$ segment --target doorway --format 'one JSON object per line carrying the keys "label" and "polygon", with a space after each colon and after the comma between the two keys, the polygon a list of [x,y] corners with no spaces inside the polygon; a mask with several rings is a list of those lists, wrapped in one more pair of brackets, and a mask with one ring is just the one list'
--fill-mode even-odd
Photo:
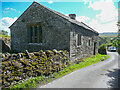
{"label": "doorway", "polygon": [[94,42],[94,46],[93,55],[97,54],[96,53],[96,44],[98,43]]}

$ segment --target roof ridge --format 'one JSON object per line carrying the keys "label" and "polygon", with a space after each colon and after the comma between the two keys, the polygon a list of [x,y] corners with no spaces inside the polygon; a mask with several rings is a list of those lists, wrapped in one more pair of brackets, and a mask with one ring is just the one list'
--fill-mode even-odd
{"label": "roof ridge", "polygon": [[49,10],[53,12],[55,12],[59,14],[61,14],[66,17],[69,17],[61,13],[51,9],[35,1],[32,2],[35,3],[36,3],[40,5]]}
{"label": "roof ridge", "polygon": [[85,25],[94,31],[98,33],[97,31],[96,31],[88,25],[86,23],[80,22]]}
{"label": "roof ridge", "polygon": [[[85,26],[87,26],[89,29],[91,29],[91,31],[95,32],[95,33],[99,33],[93,29],[91,27],[82,22],[79,22],[79,21],[70,18],[71,18],[61,13],[51,9],[35,1],[33,2],[36,3],[44,7],[45,8],[49,10],[52,12],[68,20],[68,19],[71,19],[71,20],[69,20],[71,22],[73,23],[73,20],[75,24],[77,24],[77,22],[85,25]],[[64,17],[63,16],[64,16]],[[66,17],[66,18],[65,17]],[[80,26],[80,25],[79,26]],[[85,27],[84,27],[85,28]]]}

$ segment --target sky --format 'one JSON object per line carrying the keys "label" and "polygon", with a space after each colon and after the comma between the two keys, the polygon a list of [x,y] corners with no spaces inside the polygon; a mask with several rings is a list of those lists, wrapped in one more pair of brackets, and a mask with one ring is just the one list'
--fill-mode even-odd
{"label": "sky", "polygon": [[[51,9],[66,15],[67,17],[69,13],[70,14],[76,14],[76,20],[83,22],[100,33],[107,32],[117,32],[118,30],[117,24],[118,18],[118,9],[120,12],[120,6],[118,6],[118,1],[112,0],[73,0],[66,0],[66,2],[62,0],[44,0],[34,0]],[[4,30],[9,32],[10,34],[10,31],[8,27],[17,20],[20,15],[31,5],[33,1],[31,0],[2,0],[0,3],[0,30]]]}

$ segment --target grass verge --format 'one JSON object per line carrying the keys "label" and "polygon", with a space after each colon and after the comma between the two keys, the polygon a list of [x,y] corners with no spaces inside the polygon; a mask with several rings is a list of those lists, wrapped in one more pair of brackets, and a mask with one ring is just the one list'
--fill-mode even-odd
{"label": "grass verge", "polygon": [[47,77],[43,76],[33,77],[29,79],[26,81],[20,81],[19,84],[15,85],[9,88],[18,88],[16,89],[21,88],[33,88],[38,86],[38,84],[41,85],[49,82],[53,80],[63,76],[74,71],[90,65],[94,64],[98,62],[103,61],[109,58],[109,56],[107,55],[96,54],[98,55],[94,56],[93,55],[88,58],[84,59],[83,62],[81,62],[78,64],[71,65],[67,67],[63,70],[58,72],[55,72]]}

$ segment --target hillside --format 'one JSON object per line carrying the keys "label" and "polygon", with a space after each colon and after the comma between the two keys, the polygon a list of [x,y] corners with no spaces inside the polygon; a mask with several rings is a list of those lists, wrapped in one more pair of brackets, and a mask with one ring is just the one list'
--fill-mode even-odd
{"label": "hillside", "polygon": [[99,33],[99,36],[103,38],[106,42],[107,43],[111,43],[111,39],[115,38],[116,36],[117,38],[118,33],[116,32],[108,32],[106,33]]}
{"label": "hillside", "polygon": [[98,34],[102,37],[115,37],[119,34],[116,32],[107,32],[105,33],[100,33]]}

